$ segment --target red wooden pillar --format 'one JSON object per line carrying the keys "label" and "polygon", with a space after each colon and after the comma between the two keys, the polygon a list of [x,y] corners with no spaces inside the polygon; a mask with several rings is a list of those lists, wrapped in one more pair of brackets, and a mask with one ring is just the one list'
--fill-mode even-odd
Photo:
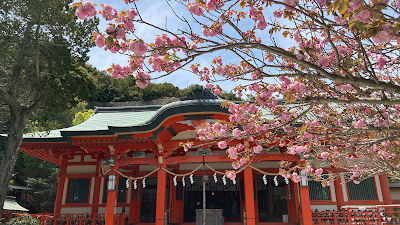
{"label": "red wooden pillar", "polygon": [[307,186],[303,186],[301,187],[300,188],[300,193],[301,205],[302,213],[303,225],[310,225],[312,224],[312,220],[311,207],[309,195],[309,189]]}
{"label": "red wooden pillar", "polygon": [[334,186],[336,197],[338,211],[339,209],[340,211],[340,207],[345,205],[343,194],[342,183],[341,185],[342,180],[340,176],[338,178],[334,180]]}
{"label": "red wooden pillar", "polygon": [[[380,174],[379,177],[381,188],[382,195],[383,199],[384,205],[390,205],[392,204],[392,200],[391,198],[389,186],[387,176],[386,174]],[[393,207],[384,207],[386,212],[390,215],[392,214],[391,211],[393,211]]]}
{"label": "red wooden pillar", "polygon": [[247,167],[244,171],[244,177],[245,195],[245,199],[246,217],[247,225],[255,225],[255,219],[256,221],[255,212],[255,203],[254,198],[253,179],[253,172],[251,168]]}
{"label": "red wooden pillar", "polygon": [[[115,190],[108,190],[107,193],[106,216],[105,214],[105,224],[110,224],[110,225],[115,223],[116,213],[116,208],[118,192],[119,178],[118,174],[114,171],[112,171],[108,174],[112,175],[116,175],[116,179]],[[110,167],[115,170],[119,170],[119,166],[117,165],[115,166]],[[107,183],[104,185],[108,185]]]}
{"label": "red wooden pillar", "polygon": [[391,205],[392,203],[390,192],[387,176],[386,174],[382,174],[378,176],[380,177],[379,178],[381,186],[384,204],[387,205]]}
{"label": "red wooden pillar", "polygon": [[67,159],[63,159],[61,165],[59,177],[58,183],[56,200],[55,204],[54,213],[56,214],[60,213],[61,209],[62,200],[64,188],[65,181],[65,177],[67,166]]}
{"label": "red wooden pillar", "polygon": [[[101,177],[100,174],[96,174],[95,181],[94,185],[95,185],[93,190],[94,190],[93,200],[92,207],[92,213],[98,213],[99,196],[100,196]],[[97,169],[96,171],[98,171]]]}
{"label": "red wooden pillar", "polygon": [[[163,225],[164,223],[164,214],[166,207],[166,179],[167,175],[165,171],[161,169],[159,169],[157,173],[158,173],[157,180],[157,186],[156,215],[156,225]],[[160,167],[166,168],[166,164],[164,163],[163,164],[159,164],[159,168]],[[159,156],[163,159],[160,161],[164,162],[165,161],[164,156]]]}

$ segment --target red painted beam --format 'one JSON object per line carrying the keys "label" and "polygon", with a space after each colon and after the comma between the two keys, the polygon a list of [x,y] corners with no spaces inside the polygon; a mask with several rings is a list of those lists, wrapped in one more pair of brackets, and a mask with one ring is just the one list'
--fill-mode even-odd
{"label": "red painted beam", "polygon": [[[293,155],[283,154],[260,154],[255,156],[252,162],[277,161],[287,160],[288,161],[296,161],[297,156]],[[203,155],[197,156],[183,156],[166,158],[165,160],[167,165],[171,165],[187,163],[203,163]],[[125,159],[120,159],[118,163],[122,166],[133,165],[157,165],[159,161],[155,158],[129,158]],[[214,162],[224,162],[229,163],[233,161],[227,155],[206,155],[204,158],[205,162],[209,163]]]}

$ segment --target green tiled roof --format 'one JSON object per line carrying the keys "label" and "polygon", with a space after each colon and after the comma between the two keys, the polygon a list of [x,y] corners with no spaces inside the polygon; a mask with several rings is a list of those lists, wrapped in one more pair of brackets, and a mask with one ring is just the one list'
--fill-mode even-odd
{"label": "green tiled roof", "polygon": [[135,127],[143,127],[158,121],[162,117],[168,116],[166,112],[180,112],[185,109],[190,111],[197,112],[207,111],[207,107],[219,108],[219,111],[228,111],[220,107],[223,100],[217,99],[197,99],[195,100],[190,100],[173,102],[165,105],[137,106],[111,107],[99,107],[95,108],[95,113],[86,121],[76,126],[45,132],[25,134],[24,139],[49,139],[53,138],[58,142],[61,138],[65,137],[74,132],[96,132],[101,135],[109,134],[110,127],[117,129]]}

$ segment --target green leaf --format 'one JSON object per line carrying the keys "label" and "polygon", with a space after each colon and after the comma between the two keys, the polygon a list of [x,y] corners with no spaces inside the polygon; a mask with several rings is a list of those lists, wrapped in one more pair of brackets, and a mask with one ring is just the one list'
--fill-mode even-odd
{"label": "green leaf", "polygon": [[339,13],[343,15],[347,10],[349,6],[347,1],[342,1],[339,5]]}
{"label": "green leaf", "polygon": [[364,27],[364,23],[360,22],[361,21],[357,21],[356,24],[357,28],[362,31],[366,31],[367,29],[368,28]]}

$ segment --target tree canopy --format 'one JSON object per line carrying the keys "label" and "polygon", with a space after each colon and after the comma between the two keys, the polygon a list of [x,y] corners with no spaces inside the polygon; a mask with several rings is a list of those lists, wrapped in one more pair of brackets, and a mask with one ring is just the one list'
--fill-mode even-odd
{"label": "tree canopy", "polygon": [[[287,153],[300,155],[304,163],[294,167],[286,163],[281,164],[281,175],[300,182],[299,170],[305,171],[316,180],[322,180],[323,164],[334,166],[341,173],[347,173],[356,184],[367,177],[383,173],[400,177],[399,138],[400,92],[398,68],[399,64],[399,2],[389,0],[366,1],[360,0],[281,0],[241,0],[235,1],[213,0],[176,0],[174,4],[166,1],[166,8],[170,8],[175,18],[168,19],[183,23],[177,30],[150,22],[148,15],[141,14],[140,1],[124,0],[127,5],[119,14],[110,4],[100,5],[99,17],[112,22],[104,31],[98,31],[93,39],[97,46],[113,53],[120,53],[127,56],[128,65],[124,66],[114,63],[108,71],[115,78],[135,76],[138,87],[143,88],[153,79],[181,70],[188,69],[217,94],[221,91],[212,84],[223,80],[240,82],[234,90],[236,94],[251,93],[254,97],[252,102],[239,104],[229,103],[223,105],[231,111],[230,121],[208,125],[198,131],[199,138],[219,141],[220,148],[227,148],[226,142],[234,138],[247,139],[251,145],[250,150],[241,145],[228,147],[234,170],[249,162],[252,155],[278,147],[287,149]],[[78,18],[85,19],[96,15],[97,10],[91,2],[74,4]],[[138,25],[158,30],[153,41],[136,35],[134,29]],[[203,57],[215,58],[212,62],[201,65]],[[220,56],[228,51],[230,56]]]}
{"label": "tree canopy", "polygon": [[[19,149],[26,126],[27,119],[35,119],[36,114],[53,115],[77,104],[80,99],[88,98],[87,81],[84,74],[80,73],[79,67],[87,60],[87,53],[90,47],[91,29],[97,25],[99,19],[91,19],[81,22],[77,22],[69,0],[5,0],[0,2],[0,50],[2,54],[0,61],[0,109],[4,116],[0,122],[4,122],[1,128],[6,131],[7,137],[1,136],[2,157],[0,167],[0,205],[2,205],[6,196],[8,184],[15,165]],[[0,216],[2,213],[2,207],[0,207]]]}

